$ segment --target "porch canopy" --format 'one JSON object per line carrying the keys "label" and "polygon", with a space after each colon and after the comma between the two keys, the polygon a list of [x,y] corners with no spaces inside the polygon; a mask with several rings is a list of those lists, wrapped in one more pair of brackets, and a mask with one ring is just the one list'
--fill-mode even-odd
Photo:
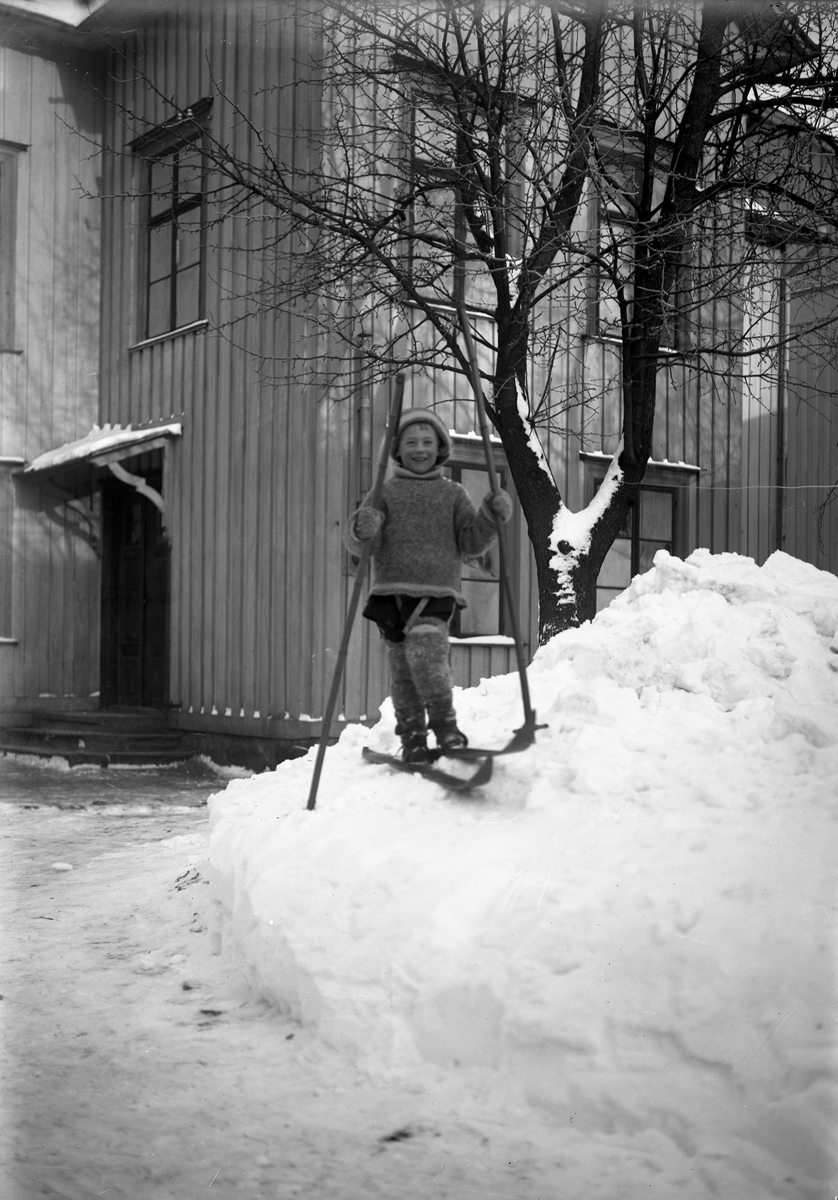
{"label": "porch canopy", "polygon": [[79,497],[91,494],[95,489],[99,471],[104,468],[128,482],[141,481],[140,476],[131,476],[119,465],[122,461],[153,450],[165,448],[170,440],[182,434],[182,426],[178,421],[139,429],[118,425],[94,426],[85,437],[62,445],[38,456],[28,465],[16,473],[20,479],[35,482],[49,482],[65,493]]}

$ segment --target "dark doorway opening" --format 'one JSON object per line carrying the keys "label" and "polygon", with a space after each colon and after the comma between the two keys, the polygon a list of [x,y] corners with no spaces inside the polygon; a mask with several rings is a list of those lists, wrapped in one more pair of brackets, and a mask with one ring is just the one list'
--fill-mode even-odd
{"label": "dark doorway opening", "polygon": [[[102,484],[103,558],[101,680],[101,707],[164,707],[167,701],[169,545],[164,533],[161,510],[135,488],[114,478]],[[162,483],[162,467],[157,453],[124,464],[132,474],[142,475],[148,485],[160,494]]]}

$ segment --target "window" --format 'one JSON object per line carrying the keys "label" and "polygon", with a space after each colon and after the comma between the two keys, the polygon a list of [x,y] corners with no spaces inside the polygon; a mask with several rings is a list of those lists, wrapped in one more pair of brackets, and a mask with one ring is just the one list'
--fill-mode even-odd
{"label": "window", "polygon": [[596,272],[596,290],[592,332],[601,336],[622,337],[622,321],[619,299],[620,288],[630,313],[632,297],[633,236],[629,223],[609,217],[600,222],[599,230],[598,261]]}
{"label": "window", "polygon": [[[589,336],[621,338],[623,325],[618,296],[621,290],[631,320],[634,294],[634,265],[636,245],[646,227],[638,219],[636,204],[642,190],[642,166],[629,155],[618,155],[613,148],[604,147],[602,170],[598,182],[600,193],[591,205],[592,218],[591,245],[595,249],[596,261],[591,273],[590,294],[587,323]],[[680,268],[677,289],[663,299],[661,346],[666,349],[684,348],[684,320],[679,314],[687,299],[685,292],[686,273]],[[651,212],[647,215],[652,227],[663,198],[666,176],[656,168],[652,184]]]}
{"label": "window", "polygon": [[607,606],[615,596],[626,589],[634,576],[650,569],[655,555],[660,548],[674,553],[678,513],[678,489],[653,486],[642,486],[636,503],[632,505],[624,524],[606,556],[597,580],[597,612]]}
{"label": "window", "polygon": [[[469,606],[456,611],[451,628],[452,636],[464,638],[504,634],[506,616],[498,545],[496,540],[482,555],[465,558],[462,576],[462,592]],[[471,461],[482,455],[455,448],[454,454],[446,466],[446,474],[464,487],[477,509],[489,489],[489,477],[485,462]],[[508,475],[506,466],[495,463],[499,487],[507,488]],[[511,524],[506,528],[511,531]]]}
{"label": "window", "polygon": [[16,276],[15,265],[17,194],[17,165],[18,155],[26,147],[9,143],[0,143],[0,350],[15,350],[15,298]]}
{"label": "window", "polygon": [[[628,221],[608,214],[599,225],[598,263],[595,270],[594,293],[589,322],[589,335],[617,338],[622,337],[622,321],[618,296],[620,289],[631,320],[634,291],[633,273],[636,231]],[[686,335],[686,315],[683,310],[687,300],[684,288],[686,274],[682,266],[679,270],[678,289],[663,300],[661,335],[660,347],[669,350],[683,348]]]}
{"label": "window", "polygon": [[203,318],[203,171],[200,145],[190,144],[152,161],[149,165],[149,203],[147,227],[146,263],[147,267],[145,336],[149,338],[192,323]]}
{"label": "window", "polygon": [[[487,198],[478,177],[485,164],[480,161],[486,138],[478,113],[474,114],[473,128],[468,137],[459,126],[453,109],[437,95],[416,91],[410,113],[410,181],[411,201],[407,210],[411,282],[424,297],[443,306],[462,302],[475,311],[494,312],[497,296],[485,260],[493,253],[494,242]],[[471,155],[478,157],[476,165],[471,162]]]}
{"label": "window", "polygon": [[134,149],[143,159],[144,232],[140,326],[143,338],[152,338],[191,325],[205,318],[206,198],[205,118],[211,102],[207,100],[193,106],[184,117],[161,127],[134,143]]}
{"label": "window", "polygon": [[[602,609],[630,584],[633,577],[650,569],[655,555],[660,548],[682,557],[688,552],[690,513],[695,504],[695,490],[701,469],[684,463],[650,462],[638,498],[629,511],[624,524],[605,558],[597,580],[597,611]],[[584,452],[580,456],[586,467],[586,496],[591,499],[601,484],[610,461],[610,455]]]}

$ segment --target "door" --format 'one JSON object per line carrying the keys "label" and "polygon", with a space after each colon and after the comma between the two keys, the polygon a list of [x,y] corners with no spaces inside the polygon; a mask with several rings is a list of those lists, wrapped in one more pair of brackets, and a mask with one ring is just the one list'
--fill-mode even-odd
{"label": "door", "polygon": [[[107,480],[103,486],[103,583],[102,606],[101,706],[163,707],[167,699],[169,547],[164,534],[160,510],[131,487],[116,480]],[[158,471],[142,472],[148,483],[159,492],[161,482]]]}

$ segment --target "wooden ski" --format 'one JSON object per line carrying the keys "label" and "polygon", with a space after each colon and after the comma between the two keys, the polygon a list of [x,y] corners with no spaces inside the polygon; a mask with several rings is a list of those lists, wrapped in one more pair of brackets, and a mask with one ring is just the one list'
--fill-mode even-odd
{"label": "wooden ski", "polygon": [[492,776],[493,764],[492,755],[486,755],[481,759],[477,768],[470,776],[463,778],[448,772],[431,763],[406,763],[400,758],[364,747],[362,751],[363,758],[368,762],[387,766],[400,772],[419,775],[439,785],[447,790],[458,792],[463,792],[487,784]]}

